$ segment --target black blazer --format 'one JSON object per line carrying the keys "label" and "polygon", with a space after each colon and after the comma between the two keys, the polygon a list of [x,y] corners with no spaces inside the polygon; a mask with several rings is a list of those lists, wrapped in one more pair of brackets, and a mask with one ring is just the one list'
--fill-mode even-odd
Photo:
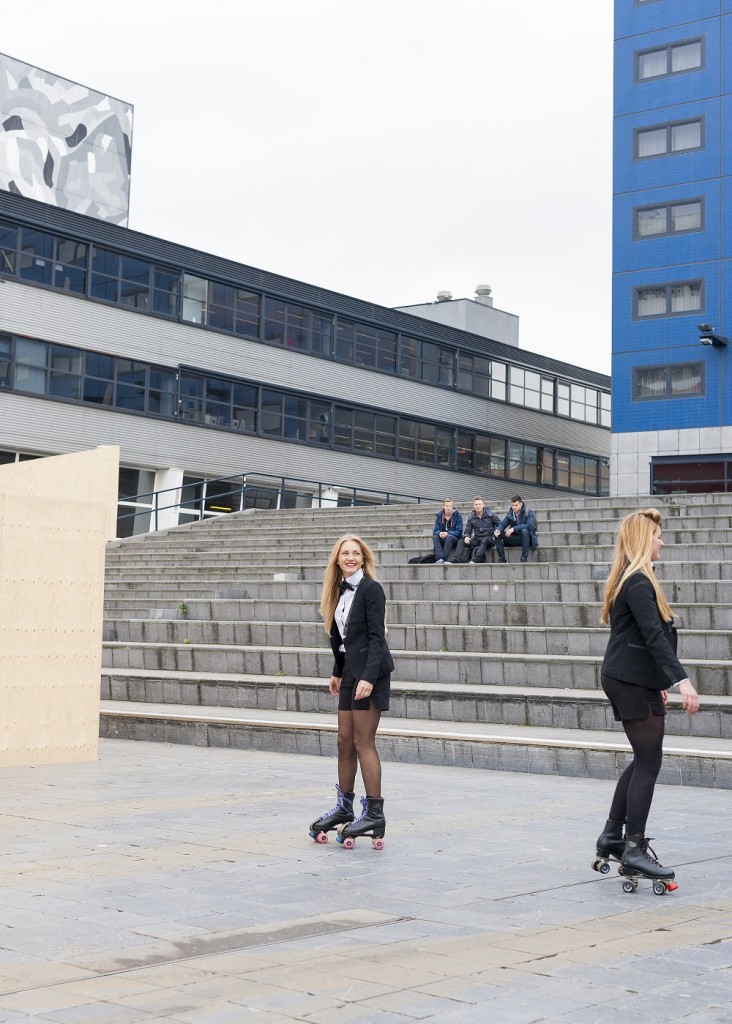
{"label": "black blazer", "polygon": [[653,690],[665,690],[689,675],[676,657],[677,634],[673,624],[662,621],[658,608],[652,583],[643,573],[636,572],[626,580],[612,606],[610,620],[611,634],[602,667],[603,674],[625,682],[641,685]]}
{"label": "black blazer", "polygon": [[[390,674],[395,668],[385,637],[385,613],[386,601],[383,589],[377,581],[365,576],[357,586],[350,608],[345,641],[341,637],[340,632],[334,618],[330,633],[330,640],[335,660],[332,675],[341,678],[346,657],[355,681],[362,679],[372,683]],[[345,653],[339,649],[342,643],[345,647]]]}

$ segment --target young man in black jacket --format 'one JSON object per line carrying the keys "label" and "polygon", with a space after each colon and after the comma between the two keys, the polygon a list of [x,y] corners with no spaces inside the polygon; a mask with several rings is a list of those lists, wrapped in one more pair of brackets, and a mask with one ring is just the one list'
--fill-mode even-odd
{"label": "young man in black jacket", "polygon": [[476,496],[473,502],[473,511],[467,516],[463,537],[458,544],[454,558],[449,560],[448,564],[456,564],[471,561],[475,563],[485,561],[486,551],[495,545],[494,531],[499,523],[499,517],[486,506],[482,497]]}

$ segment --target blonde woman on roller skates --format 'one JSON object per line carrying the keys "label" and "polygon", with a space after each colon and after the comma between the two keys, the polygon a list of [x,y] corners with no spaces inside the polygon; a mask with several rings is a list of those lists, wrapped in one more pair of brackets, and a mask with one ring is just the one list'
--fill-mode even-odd
{"label": "blonde woman on roller skates", "polygon": [[667,689],[678,688],[686,714],[695,714],[700,706],[697,692],[676,655],[677,640],[671,610],[653,571],[653,563],[660,559],[663,544],[660,513],[654,508],[643,508],[626,516],[620,524],[613,563],[605,587],[602,622],[610,625],[611,633],[602,667],[602,687],[612,706],[616,721],[621,721],[633,751],[633,758],[618,780],[605,827],[597,841],[597,858],[592,867],[607,874],[610,859],[619,860],[626,890],[633,891],[639,877],[651,879],[658,894],[674,887],[674,870],[661,866],[645,835],[655,784],[661,767]]}
{"label": "blonde woman on roller skates", "polygon": [[[385,635],[385,594],[374,574],[375,563],[372,551],[359,537],[349,534],[340,538],[333,547],[325,573],[320,608],[334,655],[334,664],[329,683],[330,694],[338,698],[338,777],[336,806],[312,823],[309,834],[318,842],[327,842],[329,830],[338,829],[337,840],[349,849],[359,836],[370,836],[375,848],[382,849],[386,825],[381,787],[381,764],[374,740],[382,712],[389,709],[390,676],[394,666]],[[354,821],[353,803],[357,766],[360,770],[366,795],[361,799],[362,814]]]}

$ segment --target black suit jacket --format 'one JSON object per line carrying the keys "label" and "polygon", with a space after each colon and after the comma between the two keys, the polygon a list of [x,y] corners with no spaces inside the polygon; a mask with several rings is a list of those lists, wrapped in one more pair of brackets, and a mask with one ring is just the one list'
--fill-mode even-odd
{"label": "black suit jacket", "polygon": [[677,635],[673,624],[662,621],[658,608],[652,583],[643,573],[635,572],[623,585],[612,607],[610,620],[611,634],[602,667],[602,673],[619,680],[644,686],[650,689],[665,690],[689,675],[676,657]]}
{"label": "black suit jacket", "polygon": [[[355,681],[362,679],[372,683],[381,678],[389,675],[395,667],[387,643],[385,633],[385,613],[386,601],[383,589],[377,581],[365,576],[357,586],[350,608],[345,640],[341,636],[337,625],[334,619],[330,633],[330,640],[335,660],[332,675],[341,678],[346,657]],[[345,648],[345,653],[339,649],[342,643]]]}

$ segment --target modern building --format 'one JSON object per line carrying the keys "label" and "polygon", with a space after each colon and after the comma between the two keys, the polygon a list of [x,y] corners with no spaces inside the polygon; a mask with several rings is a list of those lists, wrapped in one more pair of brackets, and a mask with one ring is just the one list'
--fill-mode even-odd
{"label": "modern building", "polygon": [[732,0],[615,0],[613,379],[612,494],[637,494],[732,489],[732,340],[732,186]]}
{"label": "modern building", "polygon": [[[330,504],[386,500],[386,495],[470,498],[476,493],[504,501],[516,489],[530,497],[558,491],[595,495],[609,492],[610,378],[518,348],[518,317],[494,309],[484,287],[475,300],[455,300],[461,327],[444,318],[449,301],[417,307],[412,312],[386,308],[194,250],[122,227],[108,209],[77,212],[67,200],[39,201],[16,188],[0,189],[0,461],[69,452],[108,443],[121,446],[120,510],[143,513],[121,522],[120,533],[139,532],[153,525],[154,491],[170,497],[158,527],[186,521],[202,509],[213,514],[238,506],[237,483],[222,479],[244,474],[262,485],[248,488],[244,501],[255,504],[312,502],[314,495]],[[5,106],[5,132],[22,133],[17,113]],[[273,479],[288,480],[287,487],[267,486]],[[117,192],[125,195],[124,164]]]}

